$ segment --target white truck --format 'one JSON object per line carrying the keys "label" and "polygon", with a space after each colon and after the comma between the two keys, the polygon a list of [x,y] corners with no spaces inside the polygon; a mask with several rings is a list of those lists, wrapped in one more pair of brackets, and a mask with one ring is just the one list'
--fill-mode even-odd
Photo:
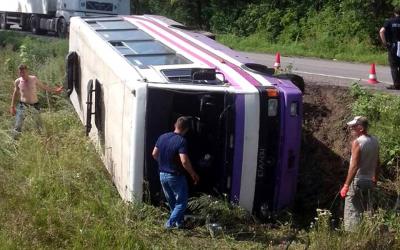
{"label": "white truck", "polygon": [[31,31],[36,34],[42,34],[48,31],[52,32],[56,32],[59,37],[65,37],[68,32],[69,23],[72,16],[88,16],[111,15],[126,15],[130,14],[130,0],[97,0],[93,1],[85,0],[0,0],[0,29],[9,29],[11,25],[18,25],[25,31]]}

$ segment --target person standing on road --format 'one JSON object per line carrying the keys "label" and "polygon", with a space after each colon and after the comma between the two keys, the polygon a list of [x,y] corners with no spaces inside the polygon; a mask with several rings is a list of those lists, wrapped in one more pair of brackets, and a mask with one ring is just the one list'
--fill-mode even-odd
{"label": "person standing on road", "polygon": [[400,8],[396,7],[394,11],[394,17],[386,21],[383,26],[380,30],[380,37],[383,44],[388,50],[388,60],[390,65],[393,82],[394,85],[389,87],[389,89],[395,89],[400,90]]}
{"label": "person standing on road", "polygon": [[368,134],[368,122],[367,118],[360,116],[356,116],[353,120],[347,123],[351,131],[351,135],[355,138],[352,143],[350,164],[345,182],[340,192],[341,197],[345,199],[344,216],[344,226],[346,231],[354,231],[356,227],[361,221],[362,214],[364,211],[368,211],[372,210],[370,196],[372,191],[376,183],[379,171],[379,145],[378,141],[375,137]]}
{"label": "person standing on road", "polygon": [[170,217],[164,225],[166,229],[181,228],[183,224],[184,213],[187,207],[188,199],[188,187],[186,177],[181,166],[189,173],[195,185],[199,182],[199,177],[195,171],[194,171],[188,156],[186,139],[183,137],[189,129],[189,119],[186,117],[179,117],[175,123],[175,130],[172,132],[166,133],[160,136],[157,141],[152,153],[153,158],[159,163],[160,180],[164,194],[168,202],[171,212]]}
{"label": "person standing on road", "polygon": [[[36,124],[37,128],[40,129],[41,127],[41,121],[39,111],[40,110],[39,105],[37,92],[38,88],[42,90],[58,94],[62,92],[63,88],[62,87],[52,88],[40,82],[38,78],[33,75],[29,75],[28,67],[22,63],[18,68],[19,75],[20,77],[15,80],[13,93],[10,108],[10,113],[14,116],[16,115],[14,130],[15,136],[20,133],[21,133],[24,120],[27,114],[31,115]],[[17,104],[18,98],[19,100]]]}

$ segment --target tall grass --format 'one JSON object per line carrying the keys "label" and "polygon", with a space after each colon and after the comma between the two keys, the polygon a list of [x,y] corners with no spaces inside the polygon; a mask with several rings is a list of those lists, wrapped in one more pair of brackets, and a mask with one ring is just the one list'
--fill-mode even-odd
{"label": "tall grass", "polygon": [[0,60],[3,64],[0,70],[0,105],[1,109],[0,132],[1,145],[0,152],[0,249],[50,249],[69,248],[112,249],[116,248],[129,249],[144,249],[151,248],[162,249],[181,248],[186,249],[195,248],[254,248],[261,247],[262,243],[254,241],[247,237],[242,237],[243,241],[236,241],[234,233],[222,235],[212,241],[206,227],[200,225],[191,231],[167,232],[162,228],[167,216],[167,210],[141,203],[128,204],[121,200],[94,148],[84,135],[83,127],[68,101],[60,97],[50,96],[48,102],[47,95],[42,93],[40,99],[42,106],[43,131],[39,133],[27,118],[22,136],[16,141],[12,140],[10,130],[14,119],[8,113],[13,82],[16,77],[16,66],[22,62],[28,64],[32,73],[38,75],[39,79],[52,85],[62,80],[64,73],[64,58],[67,52],[67,41],[25,38],[9,33],[0,33],[0,41],[19,41],[17,47],[6,42],[0,51]]}
{"label": "tall grass", "polygon": [[217,39],[222,43],[236,50],[252,52],[273,53],[279,52],[286,56],[294,56],[311,57],[327,59],[334,59],[344,61],[367,63],[375,63],[383,65],[387,65],[387,54],[385,51],[381,51],[369,44],[356,41],[348,41],[342,44],[337,44],[333,47],[330,47],[322,41],[312,41],[284,42],[282,43],[272,42],[265,39],[265,35],[259,33],[255,33],[246,37],[241,37],[231,34],[221,34],[217,35]]}
{"label": "tall grass", "polygon": [[[3,64],[0,70],[0,203],[0,249],[177,249],[304,249],[308,246],[313,249],[361,249],[361,247],[399,247],[399,236],[400,221],[395,212],[381,211],[376,218],[365,220],[365,226],[353,235],[345,234],[341,228],[335,229],[331,226],[330,219],[326,218],[324,223],[311,228],[300,228],[292,223],[290,214],[277,218],[274,223],[264,224],[237,207],[224,200],[203,196],[191,202],[193,211],[199,216],[207,219],[190,230],[165,231],[162,226],[168,214],[167,209],[140,203],[126,203],[121,200],[93,146],[86,138],[81,124],[68,101],[60,97],[51,96],[47,102],[46,95],[41,95],[41,102],[45,104],[42,113],[44,130],[40,133],[27,121],[25,129],[18,141],[13,140],[10,135],[13,119],[7,112],[9,106],[13,80],[16,76],[15,68],[24,58],[34,73],[51,84],[58,82],[64,76],[64,64],[63,59],[67,51],[67,42],[60,40],[47,40],[19,37],[7,32],[8,40],[17,41],[21,45],[15,47],[6,42],[0,50],[0,60]],[[210,229],[203,223],[220,223],[223,233],[210,237]]]}

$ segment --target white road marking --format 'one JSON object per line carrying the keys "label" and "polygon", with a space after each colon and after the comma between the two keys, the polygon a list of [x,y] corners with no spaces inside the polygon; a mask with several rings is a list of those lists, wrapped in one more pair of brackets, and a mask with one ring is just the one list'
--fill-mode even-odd
{"label": "white road marking", "polygon": [[[329,77],[341,79],[345,79],[358,81],[362,81],[366,82],[369,80],[367,79],[357,78],[342,76],[333,75],[317,73],[301,71],[292,71],[295,73],[311,75],[313,75],[325,77]],[[380,82],[378,83],[382,83],[391,85],[391,83],[387,82],[378,81]]]}

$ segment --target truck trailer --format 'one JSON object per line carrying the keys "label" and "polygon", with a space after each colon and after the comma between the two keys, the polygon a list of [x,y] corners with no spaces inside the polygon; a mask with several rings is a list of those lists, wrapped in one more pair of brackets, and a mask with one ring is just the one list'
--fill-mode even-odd
{"label": "truck trailer", "polygon": [[123,15],[130,14],[130,0],[98,0],[94,1],[78,0],[0,0],[0,29],[9,29],[11,25],[18,25],[25,31],[31,31],[36,34],[43,34],[49,31],[54,32],[60,37],[65,37],[68,32],[69,23],[72,16],[114,15],[121,14]]}

